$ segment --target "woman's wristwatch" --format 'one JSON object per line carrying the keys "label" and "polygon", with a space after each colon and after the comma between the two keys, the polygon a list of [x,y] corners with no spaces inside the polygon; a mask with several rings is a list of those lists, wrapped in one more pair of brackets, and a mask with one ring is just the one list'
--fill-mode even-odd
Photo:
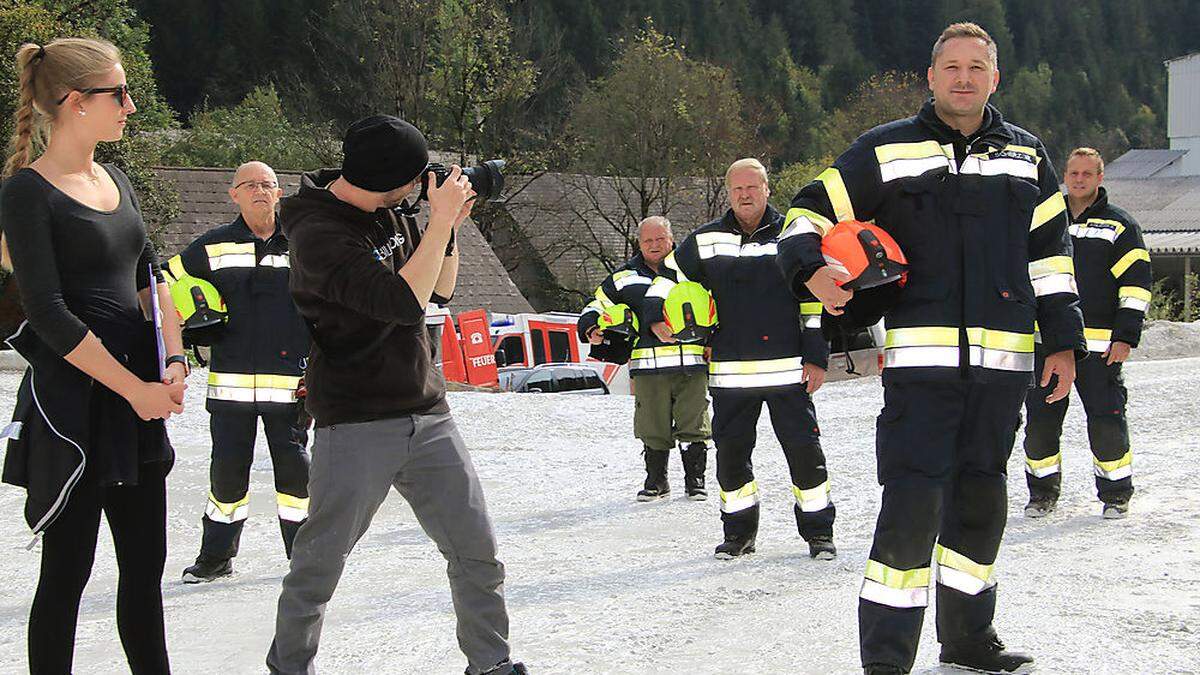
{"label": "woman's wristwatch", "polygon": [[179,363],[183,365],[186,376],[190,374],[190,368],[186,356],[182,354],[174,354],[176,355],[171,355],[165,358],[164,363],[164,368],[174,363]]}

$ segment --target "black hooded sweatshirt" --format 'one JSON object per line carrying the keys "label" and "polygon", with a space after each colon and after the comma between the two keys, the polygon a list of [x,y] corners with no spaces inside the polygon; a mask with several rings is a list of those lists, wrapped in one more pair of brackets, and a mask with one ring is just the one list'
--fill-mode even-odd
{"label": "black hooded sweatshirt", "polygon": [[[290,242],[290,292],[314,339],[305,378],[307,389],[306,406],[318,427],[448,411],[442,374],[432,366],[430,343],[425,324],[425,307],[418,301],[406,280],[397,274],[418,246],[421,234],[414,221],[386,208],[370,214],[338,199],[326,187],[341,175],[336,169],[304,173],[298,193],[281,201],[281,225]],[[433,301],[444,303],[449,299],[434,297]]]}

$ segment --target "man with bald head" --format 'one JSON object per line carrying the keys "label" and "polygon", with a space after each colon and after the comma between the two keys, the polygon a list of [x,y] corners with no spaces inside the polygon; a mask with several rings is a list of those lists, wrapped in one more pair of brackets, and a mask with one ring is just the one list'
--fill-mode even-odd
{"label": "man with bald head", "polygon": [[644,445],[643,454],[647,476],[636,500],[646,502],[666,498],[670,493],[667,470],[671,447],[678,445],[685,473],[685,492],[689,500],[706,500],[705,476],[707,452],[711,434],[706,393],[707,369],[702,345],[663,342],[650,327],[662,321],[661,312],[655,317],[648,313],[643,300],[655,276],[672,272],[661,263],[675,247],[670,223],[665,217],[653,216],[642,220],[638,229],[639,252],[601,283],[592,302],[582,312],[578,325],[580,339],[599,346],[609,339],[599,325],[601,314],[617,305],[627,305],[638,316],[638,334],[629,359],[633,392],[635,397],[634,434]]}
{"label": "man with bald head", "polygon": [[226,307],[228,321],[212,345],[207,401],[212,441],[209,490],[202,523],[203,533],[199,557],[183,574],[184,583],[207,582],[230,574],[249,507],[249,473],[253,460],[258,417],[262,420],[274,468],[275,500],[285,551],[289,557],[293,540],[308,511],[308,420],[297,397],[311,339],[289,293],[289,240],[277,226],[276,209],[282,193],[275,172],[264,162],[250,161],[238,167],[227,192],[240,213],[232,222],[206,232],[168,262],[168,270],[174,281],[188,276],[207,280],[218,290]]}

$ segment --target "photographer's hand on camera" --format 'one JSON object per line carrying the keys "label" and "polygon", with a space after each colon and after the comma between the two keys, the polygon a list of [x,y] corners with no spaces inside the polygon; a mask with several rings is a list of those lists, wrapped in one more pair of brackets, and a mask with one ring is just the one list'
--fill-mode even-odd
{"label": "photographer's hand on camera", "polygon": [[475,194],[468,179],[458,165],[452,165],[449,176],[438,186],[436,176],[432,171],[427,174],[428,186],[428,199],[430,206],[430,229],[437,227],[457,228],[470,210],[469,201]]}
{"label": "photographer's hand on camera", "polygon": [[457,275],[457,254],[447,255],[448,246],[454,233],[469,213],[474,192],[468,179],[459,166],[454,165],[445,179],[438,186],[436,173],[427,172],[428,187],[426,193],[430,208],[429,223],[417,249],[401,269],[399,273],[408,283],[419,303],[423,306],[436,296],[444,299],[451,297]]}

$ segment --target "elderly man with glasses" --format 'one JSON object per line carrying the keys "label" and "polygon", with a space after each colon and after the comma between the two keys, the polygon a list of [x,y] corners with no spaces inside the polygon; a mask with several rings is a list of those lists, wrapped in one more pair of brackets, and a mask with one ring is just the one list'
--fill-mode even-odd
{"label": "elderly man with glasses", "polygon": [[249,162],[238,167],[228,193],[241,212],[232,222],[203,234],[167,263],[168,272],[175,281],[192,277],[209,281],[221,295],[228,319],[212,346],[207,398],[212,444],[209,491],[202,522],[204,532],[197,562],[183,571],[184,583],[206,582],[232,574],[232,559],[237,554],[241,532],[249,511],[249,473],[253,460],[258,417],[262,419],[274,469],[275,497],[285,550],[290,559],[293,540],[308,511],[309,454],[306,448],[309,422],[297,397],[311,338],[289,294],[289,243],[276,220],[276,208],[282,193],[273,169],[262,162]]}

